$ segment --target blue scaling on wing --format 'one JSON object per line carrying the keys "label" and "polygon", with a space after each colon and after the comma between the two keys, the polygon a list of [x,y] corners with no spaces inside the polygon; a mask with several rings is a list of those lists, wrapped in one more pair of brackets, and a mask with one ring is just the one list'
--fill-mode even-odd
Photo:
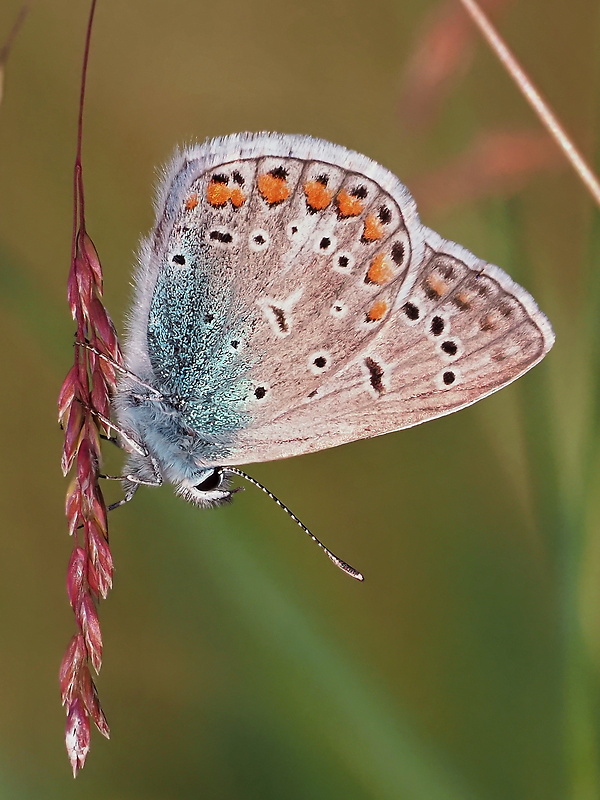
{"label": "blue scaling on wing", "polygon": [[236,431],[250,424],[250,415],[245,409],[245,403],[252,388],[248,375],[253,362],[249,357],[247,343],[255,322],[252,309],[240,302],[235,290],[234,267],[229,260],[221,259],[216,264],[214,250],[209,255],[202,243],[187,242],[176,255],[176,263],[170,262],[159,271],[150,308],[147,333],[149,357],[161,391],[180,412],[182,422],[201,435],[226,441],[233,441]]}

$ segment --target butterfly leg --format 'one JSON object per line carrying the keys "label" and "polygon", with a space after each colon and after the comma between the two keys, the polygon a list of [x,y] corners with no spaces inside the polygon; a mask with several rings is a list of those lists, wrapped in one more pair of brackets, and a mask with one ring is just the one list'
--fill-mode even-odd
{"label": "butterfly leg", "polygon": [[137,485],[129,494],[125,496],[120,500],[113,503],[107,507],[107,511],[112,511],[124,505],[130,501],[133,497],[137,489]]}
{"label": "butterfly leg", "polygon": [[155,480],[146,480],[131,474],[122,476],[116,476],[103,474],[99,474],[98,478],[109,480],[126,481],[135,485],[134,492],[138,486],[145,486],[158,487],[162,485],[163,481],[162,477],[157,472]]}
{"label": "butterfly leg", "polygon": [[[86,406],[87,410],[95,416],[105,425],[116,432],[130,447],[132,451],[145,458],[149,456],[147,450],[126,431],[114,423],[108,418],[95,409],[91,408],[90,406]],[[116,441],[108,437],[103,437],[110,441]]]}
{"label": "butterfly leg", "polygon": [[[112,511],[124,505],[134,498],[133,497],[138,488],[138,483],[132,485],[125,495],[122,499],[111,504],[107,507],[107,511]],[[115,476],[99,475],[99,477],[107,479],[111,479],[122,480],[121,476]],[[78,525],[78,530],[84,528],[83,524]]]}
{"label": "butterfly leg", "polygon": [[[107,511],[112,511],[124,505],[133,499],[134,494],[137,491],[138,485],[134,485],[131,489],[122,499],[111,504],[107,507]],[[112,476],[107,476],[101,475],[98,477],[108,478],[112,478]],[[78,528],[79,529],[83,528],[83,525],[79,525]]]}
{"label": "butterfly leg", "polygon": [[74,344],[90,351],[109,364],[118,372],[122,375],[129,378],[145,388],[158,399],[162,399],[164,395],[154,387],[141,379],[133,373],[106,355],[102,353],[96,348],[88,343],[76,340]]}
{"label": "butterfly leg", "polygon": [[105,434],[100,434],[100,438],[105,441],[109,442],[120,449],[122,449],[117,438],[115,437],[106,436]]}
{"label": "butterfly leg", "polygon": [[106,508],[109,512],[124,505],[130,501],[140,486],[144,485],[156,487],[162,485],[163,481],[162,477],[159,472],[156,465],[153,460],[153,465],[155,469],[155,480],[145,480],[133,475],[119,476],[111,476],[103,474],[99,475],[100,478],[111,480],[127,481],[129,485],[127,488],[125,495],[122,499],[113,503]]}

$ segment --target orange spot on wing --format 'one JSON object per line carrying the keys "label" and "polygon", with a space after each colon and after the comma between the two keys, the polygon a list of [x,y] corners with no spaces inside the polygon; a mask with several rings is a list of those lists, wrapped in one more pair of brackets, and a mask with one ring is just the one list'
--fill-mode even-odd
{"label": "orange spot on wing", "polygon": [[382,285],[390,281],[394,276],[394,271],[390,263],[384,254],[380,253],[372,261],[366,276],[368,282]]}
{"label": "orange spot on wing", "polygon": [[199,201],[197,193],[194,192],[187,197],[185,204],[186,210],[193,210],[197,206]]}
{"label": "orange spot on wing", "polygon": [[232,204],[236,209],[242,206],[246,200],[246,198],[243,192],[240,188],[235,188],[230,191],[230,199]]}
{"label": "orange spot on wing", "polygon": [[378,321],[382,319],[386,314],[388,310],[389,306],[386,301],[381,300],[374,303],[368,311],[366,316],[368,321]]}
{"label": "orange spot on wing", "polygon": [[341,189],[336,198],[336,203],[340,216],[344,217],[357,216],[363,211],[364,205],[360,199],[350,194],[345,189]]}
{"label": "orange spot on wing", "polygon": [[362,238],[367,241],[374,241],[380,239],[383,235],[384,230],[381,221],[373,214],[368,214],[365,220]]}
{"label": "orange spot on wing", "polygon": [[288,198],[290,194],[290,189],[285,178],[276,177],[268,173],[259,176],[257,181],[258,189],[261,195],[266,202],[272,205],[282,202]]}
{"label": "orange spot on wing", "polygon": [[430,299],[435,299],[443,297],[448,292],[448,284],[441,278],[437,275],[431,274],[424,280],[425,292]]}
{"label": "orange spot on wing", "polygon": [[332,193],[321,181],[308,181],[303,187],[305,192],[307,205],[313,210],[323,210],[331,203],[332,197]]}
{"label": "orange spot on wing", "polygon": [[480,327],[482,331],[487,332],[494,331],[497,327],[498,321],[491,312],[480,319]]}
{"label": "orange spot on wing", "polygon": [[207,200],[210,205],[218,207],[226,204],[230,196],[230,191],[228,186],[223,183],[211,181],[208,185],[206,194]]}
{"label": "orange spot on wing", "polygon": [[462,311],[471,309],[473,296],[467,292],[463,291],[456,294],[452,301],[457,308]]}

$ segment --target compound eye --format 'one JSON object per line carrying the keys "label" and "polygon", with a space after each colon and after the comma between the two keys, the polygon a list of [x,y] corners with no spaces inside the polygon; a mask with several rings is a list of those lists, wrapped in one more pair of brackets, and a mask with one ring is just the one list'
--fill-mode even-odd
{"label": "compound eye", "polygon": [[207,474],[202,481],[194,486],[195,489],[202,492],[209,492],[218,489],[221,485],[223,479],[223,475],[221,469],[214,469]]}

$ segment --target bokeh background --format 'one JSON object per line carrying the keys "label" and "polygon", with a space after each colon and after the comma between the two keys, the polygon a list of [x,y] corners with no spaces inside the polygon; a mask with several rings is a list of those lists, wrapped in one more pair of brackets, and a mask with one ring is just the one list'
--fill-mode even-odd
{"label": "bokeh background", "polygon": [[[113,733],[109,743],[96,733],[86,768],[74,783],[64,749],[56,670],[75,625],[65,595],[64,576],[71,545],[65,529],[55,397],[72,358],[73,325],[66,304],[78,87],[88,3],[39,0],[31,8],[8,61],[0,117],[1,566],[0,577],[0,795],[4,798],[156,800],[203,797],[219,800],[593,800],[600,797],[599,729],[600,599],[598,348],[600,223],[592,201],[543,133],[523,100],[453,1],[342,0],[100,1],[89,73],[84,152],[88,227],[104,264],[107,306],[119,327],[127,308],[136,240],[151,226],[154,172],[178,143],[246,129],[311,133],[366,153],[396,172],[414,191],[427,224],[501,266],[533,293],[556,327],[557,345],[542,364],[514,385],[470,409],[411,430],[251,470],[337,552],[366,573],[360,586],[334,569],[276,506],[250,487],[227,509],[200,512],[174,497],[169,488],[143,490],[111,519],[111,542],[116,564],[115,589],[100,609],[106,655],[97,687]],[[597,0],[502,2],[487,3],[496,22],[592,162],[598,158],[600,18]],[[5,0],[0,5],[0,42],[8,34],[21,3]],[[108,452],[106,470],[120,470],[120,454]]]}

